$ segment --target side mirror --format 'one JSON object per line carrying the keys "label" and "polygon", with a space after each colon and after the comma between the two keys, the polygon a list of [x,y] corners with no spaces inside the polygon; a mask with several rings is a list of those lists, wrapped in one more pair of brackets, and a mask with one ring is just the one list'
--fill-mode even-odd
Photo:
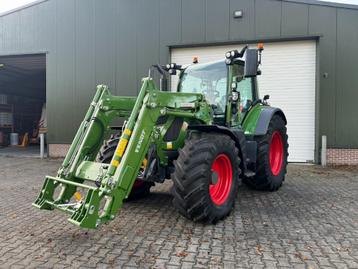
{"label": "side mirror", "polygon": [[258,64],[259,66],[258,57],[258,50],[256,49],[247,49],[245,53],[245,63],[244,76],[247,77],[253,77],[257,76],[258,70]]}
{"label": "side mirror", "polygon": [[268,101],[267,101],[270,97],[270,95],[265,95],[263,98],[263,102],[261,102],[265,105],[268,105]]}

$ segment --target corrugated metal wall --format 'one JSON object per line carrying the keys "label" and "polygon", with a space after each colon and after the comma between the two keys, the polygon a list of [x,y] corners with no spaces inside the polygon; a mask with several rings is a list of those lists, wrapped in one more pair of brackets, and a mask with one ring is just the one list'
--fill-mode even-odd
{"label": "corrugated metal wall", "polygon": [[[358,10],[306,4],[293,1],[265,0],[99,0],[49,0],[34,6],[0,17],[0,55],[47,52],[47,90],[49,121],[49,142],[54,143],[69,143],[95,91],[95,85],[101,83],[108,84],[116,94],[135,95],[138,90],[141,77],[146,75],[149,65],[159,62],[166,63],[169,57],[169,45],[207,43],[314,35],[320,35],[319,46],[319,122],[320,134],[327,134],[329,147],[358,147],[358,122],[355,102],[358,98],[358,77],[356,73],[358,34]],[[232,12],[238,9],[245,11],[242,19],[233,19]],[[328,77],[323,79],[323,73],[327,73]]]}

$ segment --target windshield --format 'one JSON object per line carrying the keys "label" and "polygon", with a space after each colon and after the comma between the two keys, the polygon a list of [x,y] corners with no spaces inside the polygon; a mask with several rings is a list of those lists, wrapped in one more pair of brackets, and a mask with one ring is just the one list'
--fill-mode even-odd
{"label": "windshield", "polygon": [[213,106],[214,111],[215,115],[225,115],[225,109],[227,94],[227,67],[224,61],[222,59],[221,61],[204,64],[197,64],[189,66],[183,73],[181,76],[180,82],[178,86],[178,92],[197,93],[202,93],[205,95],[207,102]]}

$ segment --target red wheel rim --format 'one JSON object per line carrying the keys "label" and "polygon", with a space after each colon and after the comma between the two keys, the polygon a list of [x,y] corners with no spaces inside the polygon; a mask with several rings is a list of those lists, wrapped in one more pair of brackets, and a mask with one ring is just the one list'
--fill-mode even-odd
{"label": "red wheel rim", "polygon": [[232,184],[232,167],[231,162],[228,156],[224,154],[219,154],[216,158],[213,163],[211,169],[212,173],[216,173],[217,177],[216,182],[211,182],[209,188],[210,195],[213,202],[217,205],[221,205],[225,203],[230,193],[231,188]]}
{"label": "red wheel rim", "polygon": [[283,140],[281,135],[279,131],[275,131],[272,136],[270,146],[270,153],[269,151],[270,157],[270,166],[272,174],[276,176],[280,173],[282,167],[283,159]]}

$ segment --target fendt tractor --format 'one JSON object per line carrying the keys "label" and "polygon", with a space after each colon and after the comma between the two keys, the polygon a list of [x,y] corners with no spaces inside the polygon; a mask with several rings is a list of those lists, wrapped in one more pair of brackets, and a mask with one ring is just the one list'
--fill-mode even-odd
{"label": "fendt tractor", "polygon": [[[286,117],[280,109],[269,106],[267,94],[263,99],[259,99],[257,76],[261,74],[259,69],[263,45],[259,44],[258,48],[244,47],[241,51],[235,50],[227,52],[223,60],[209,63],[197,63],[197,59],[187,66],[183,66],[173,63],[166,65],[153,65],[149,70],[149,76],[142,79],[142,85],[137,97],[112,96],[107,86],[99,85],[89,109],[56,176],[47,176],[40,193],[33,205],[38,208],[49,210],[58,209],[70,214],[69,222],[84,228],[96,228],[102,224],[113,220],[126,199],[147,195],[154,183],[163,183],[167,178],[172,180],[173,205],[180,214],[191,220],[207,223],[215,223],[228,215],[234,206],[241,180],[254,189],[272,191],[279,189],[285,179],[288,153]],[[169,90],[168,76],[178,74],[180,78],[175,92]],[[158,71],[159,89],[155,84],[151,74]],[[123,126],[114,126],[114,122],[122,118]]]}

